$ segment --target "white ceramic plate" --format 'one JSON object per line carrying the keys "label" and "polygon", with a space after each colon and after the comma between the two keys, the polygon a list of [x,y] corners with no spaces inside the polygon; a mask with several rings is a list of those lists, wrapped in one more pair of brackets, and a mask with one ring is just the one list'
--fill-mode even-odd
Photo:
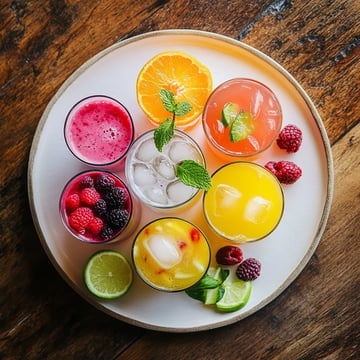
{"label": "white ceramic plate", "polygon": [[[55,267],[63,277],[82,297],[102,311],[124,321],[141,327],[163,331],[182,332],[196,331],[219,327],[238,321],[255,312],[277,297],[296,277],[302,270],[315,250],[324,230],[329,213],[333,189],[333,171],[330,145],[322,122],[310,99],[293,77],[274,61],[262,53],[242,43],[217,34],[188,30],[169,30],[148,33],[117,43],[93,57],[68,78],[48,105],[40,121],[34,138],[29,161],[28,180],[29,196],[33,218],[43,247]],[[73,157],[66,147],[63,135],[64,120],[69,109],[81,98],[95,94],[110,95],[126,105],[136,124],[138,134],[151,127],[136,103],[135,85],[137,74],[146,61],[158,53],[167,50],[182,50],[192,54],[209,67],[212,74],[214,87],[226,80],[236,77],[248,77],[261,81],[273,90],[281,103],[283,112],[283,125],[290,123],[298,125],[303,131],[303,143],[299,152],[290,155],[274,146],[264,153],[256,162],[263,165],[269,160],[290,160],[298,164],[303,170],[303,175],[297,183],[284,187],[285,201],[284,215],[278,228],[264,240],[241,246],[245,257],[256,257],[262,264],[262,275],[254,282],[253,291],[249,303],[241,310],[231,313],[219,313],[182,293],[171,294],[159,292],[148,287],[137,276],[129,293],[121,299],[109,301],[97,299],[88,293],[83,283],[82,274],[84,265],[91,254],[100,249],[109,248],[121,251],[130,259],[132,237],[122,242],[109,245],[92,245],[81,243],[68,234],[62,224],[58,210],[58,199],[65,182],[76,173],[88,168]],[[192,210],[176,215],[193,221],[203,228],[211,240],[212,236],[203,221],[200,200]],[[141,225],[160,215],[143,206]],[[201,145],[205,147],[201,124],[189,132]],[[205,150],[209,171],[213,172],[221,163]]]}

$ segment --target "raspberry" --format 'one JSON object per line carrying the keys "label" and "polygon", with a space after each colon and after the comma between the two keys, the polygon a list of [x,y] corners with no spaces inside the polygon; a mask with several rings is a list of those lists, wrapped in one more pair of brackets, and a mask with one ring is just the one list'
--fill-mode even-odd
{"label": "raspberry", "polygon": [[288,125],[283,128],[278,137],[277,142],[278,146],[282,149],[284,149],[289,153],[293,153],[298,151],[301,145],[302,141],[302,132],[297,126],[293,125]]}
{"label": "raspberry", "polygon": [[65,203],[65,207],[68,212],[72,212],[73,211],[80,206],[80,197],[78,193],[73,193],[66,198]]}
{"label": "raspberry", "polygon": [[261,266],[260,262],[257,260],[253,258],[248,258],[241,263],[236,270],[236,274],[238,278],[245,281],[249,281],[254,280],[260,276]]}
{"label": "raspberry", "polygon": [[94,185],[98,192],[99,191],[100,193],[104,193],[115,186],[115,180],[111,177],[107,175],[103,174],[102,174],[95,179],[95,183]]}
{"label": "raspberry", "polygon": [[92,206],[100,199],[100,194],[94,189],[96,188],[84,188],[80,193],[80,198],[82,203],[87,205]]}
{"label": "raspberry", "polygon": [[110,226],[106,225],[101,229],[99,237],[103,240],[109,240],[112,236],[114,232],[114,231]]}
{"label": "raspberry", "polygon": [[77,231],[81,234],[84,234],[87,227],[89,223],[93,218],[94,216],[93,212],[90,208],[86,207],[79,207],[72,212],[69,217],[69,223],[70,227]]}
{"label": "raspberry", "polygon": [[93,210],[95,214],[96,215],[102,218],[106,217],[107,211],[107,205],[105,200],[103,199],[99,199],[94,205]]}
{"label": "raspberry", "polygon": [[106,202],[108,207],[113,208],[124,208],[126,203],[127,198],[127,194],[125,190],[123,188],[117,187],[113,187],[105,194],[104,199]]}
{"label": "raspberry", "polygon": [[88,230],[94,235],[98,235],[102,229],[104,225],[103,221],[99,218],[97,217],[93,217],[92,221],[91,219],[87,226],[87,230]]}
{"label": "raspberry", "polygon": [[265,167],[273,173],[278,179],[281,183],[286,184],[292,184],[296,182],[302,175],[302,171],[301,168],[294,163],[289,161],[281,161],[277,162],[271,161],[267,163],[266,162]]}
{"label": "raspberry", "polygon": [[89,188],[94,187],[94,181],[91,176],[86,176],[81,180],[80,184],[80,188],[82,189],[85,188]]}
{"label": "raspberry", "polygon": [[230,246],[225,246],[219,249],[216,254],[216,260],[218,264],[227,265],[232,265],[240,263],[243,259],[243,254],[240,248],[236,247],[238,246],[234,246],[228,245]]}
{"label": "raspberry", "polygon": [[127,211],[116,208],[118,209],[114,209],[109,212],[107,217],[108,225],[112,227],[114,229],[119,229],[123,228],[126,224],[129,218],[129,215]]}

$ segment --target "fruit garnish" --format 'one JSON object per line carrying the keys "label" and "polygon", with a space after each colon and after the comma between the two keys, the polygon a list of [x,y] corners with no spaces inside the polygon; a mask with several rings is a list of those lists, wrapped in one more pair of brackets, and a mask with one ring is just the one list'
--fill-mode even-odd
{"label": "fruit garnish", "polygon": [[81,234],[84,234],[89,223],[93,218],[94,217],[94,213],[93,212],[90,208],[86,207],[79,207],[72,212],[69,217],[69,224],[73,229],[77,231]]}
{"label": "fruit garnish", "polygon": [[302,141],[302,131],[296,126],[291,124],[284,127],[279,134],[279,136],[277,140],[276,139],[277,144],[281,149],[285,149],[288,153],[294,153],[298,151],[301,145]]}
{"label": "fruit garnish", "polygon": [[235,119],[240,109],[238,105],[233,103],[226,103],[223,108],[222,112],[222,116],[221,118],[223,123],[225,127],[229,126]]}
{"label": "fruit garnish", "polygon": [[78,193],[73,193],[66,198],[65,203],[65,207],[68,212],[72,212],[73,211],[80,206],[80,197]]}
{"label": "fruit garnish", "polygon": [[211,186],[211,178],[207,170],[203,166],[192,160],[185,160],[180,163],[176,165],[176,175],[179,179],[181,181],[186,185],[206,190],[209,190]]}
{"label": "fruit garnish", "polygon": [[254,130],[254,122],[252,117],[250,113],[248,112],[242,112],[237,115],[235,119],[230,126],[230,140],[235,143],[244,139],[248,137]]}
{"label": "fruit garnish", "polygon": [[252,289],[252,281],[235,280],[230,277],[228,277],[222,285],[224,288],[224,295],[215,305],[217,309],[223,312],[231,312],[236,311],[244,307],[247,303],[250,297]]}
{"label": "fruit garnish", "polygon": [[243,255],[242,251],[239,247],[231,245],[227,245],[219,249],[216,254],[216,260],[218,264],[227,265],[234,265],[240,263],[243,259]]}
{"label": "fruit garnish", "polygon": [[254,258],[249,258],[241,262],[241,263],[236,270],[236,274],[238,278],[245,281],[249,281],[257,279],[260,275],[261,269],[261,265],[259,261]]}
{"label": "fruit garnish", "polygon": [[133,271],[127,259],[119,252],[112,250],[102,250],[91,256],[86,265],[84,271],[84,281],[86,286],[91,293],[100,298],[107,299],[114,299],[123,296],[129,289],[133,281]]}
{"label": "fruit garnish", "polygon": [[192,110],[177,120],[177,125],[185,125],[190,124],[200,116],[207,99],[212,89],[212,77],[208,68],[198,60],[189,54],[181,51],[167,51],[158,54],[149,60],[140,71],[137,78],[136,87],[137,99],[140,106],[144,112],[154,124],[161,124],[169,115],[167,110],[162,105],[161,100],[158,96],[160,90],[165,89],[170,91],[174,94],[174,98],[177,103],[181,103],[188,100],[192,105]]}
{"label": "fruit garnish", "polygon": [[89,206],[93,206],[100,198],[100,195],[95,188],[94,188],[87,187],[80,191],[80,199],[82,203]]}
{"label": "fruit garnish", "polygon": [[281,161],[277,162],[273,161],[270,161],[265,164],[265,167],[269,170],[277,177],[280,182],[280,183],[287,184],[292,184],[296,182],[302,175],[302,171],[300,167],[294,163],[290,161]]}

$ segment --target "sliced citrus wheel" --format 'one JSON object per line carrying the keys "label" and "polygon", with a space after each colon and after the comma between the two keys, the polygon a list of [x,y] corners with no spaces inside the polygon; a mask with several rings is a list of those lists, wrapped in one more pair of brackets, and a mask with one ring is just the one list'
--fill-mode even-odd
{"label": "sliced citrus wheel", "polygon": [[192,106],[192,110],[185,115],[176,118],[176,125],[185,127],[193,125],[200,115],[212,89],[212,77],[208,68],[193,56],[187,53],[179,51],[166,51],[158,54],[149,60],[143,67],[138,74],[136,86],[137,98],[139,105],[152,123],[158,125],[167,119],[171,115],[163,106],[159,93],[162,88],[170,91],[174,94],[174,98],[177,103],[184,101],[189,102]]}
{"label": "sliced citrus wheel", "polygon": [[225,290],[223,296],[216,304],[216,308],[221,311],[226,312],[230,312],[235,311],[240,309],[246,305],[249,299],[251,293],[252,287],[252,281],[234,280],[229,280],[230,276],[223,284]]}
{"label": "sliced citrus wheel", "polygon": [[109,299],[114,299],[123,296],[129,289],[133,281],[133,271],[128,261],[125,256],[118,252],[113,250],[102,250],[92,255],[85,266],[84,275],[84,279],[86,286],[90,292],[100,298]]}

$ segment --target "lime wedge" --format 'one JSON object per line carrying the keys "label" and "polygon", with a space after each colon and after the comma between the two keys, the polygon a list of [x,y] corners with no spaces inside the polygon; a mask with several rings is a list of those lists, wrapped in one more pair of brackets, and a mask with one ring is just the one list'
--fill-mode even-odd
{"label": "lime wedge", "polygon": [[86,265],[84,271],[84,279],[86,286],[91,293],[100,298],[107,299],[113,299],[121,297],[127,292],[131,285],[133,280],[133,271],[127,259],[119,252],[111,250],[102,250],[91,256]]}
{"label": "lime wedge", "polygon": [[252,117],[250,113],[246,112],[241,112],[243,113],[238,114],[233,122],[232,122],[230,130],[230,140],[235,143],[244,139],[254,131],[254,122]]}
{"label": "lime wedge", "polygon": [[249,299],[251,293],[252,287],[252,281],[235,280],[231,281],[229,278],[223,283],[224,290],[224,294],[222,298],[216,304],[217,309],[223,312],[230,312],[235,311],[240,309],[246,305]]}
{"label": "lime wedge", "polygon": [[235,119],[239,111],[239,107],[237,104],[231,103],[226,103],[223,108],[222,113],[222,123],[223,123],[225,127],[229,126]]}
{"label": "lime wedge", "polygon": [[[204,292],[204,304],[208,305],[215,304],[222,298],[224,294],[224,290],[223,286],[218,286],[218,287],[210,289],[206,289]],[[207,273],[212,277],[217,280],[224,281],[222,272],[223,271],[221,267],[210,267]]]}

